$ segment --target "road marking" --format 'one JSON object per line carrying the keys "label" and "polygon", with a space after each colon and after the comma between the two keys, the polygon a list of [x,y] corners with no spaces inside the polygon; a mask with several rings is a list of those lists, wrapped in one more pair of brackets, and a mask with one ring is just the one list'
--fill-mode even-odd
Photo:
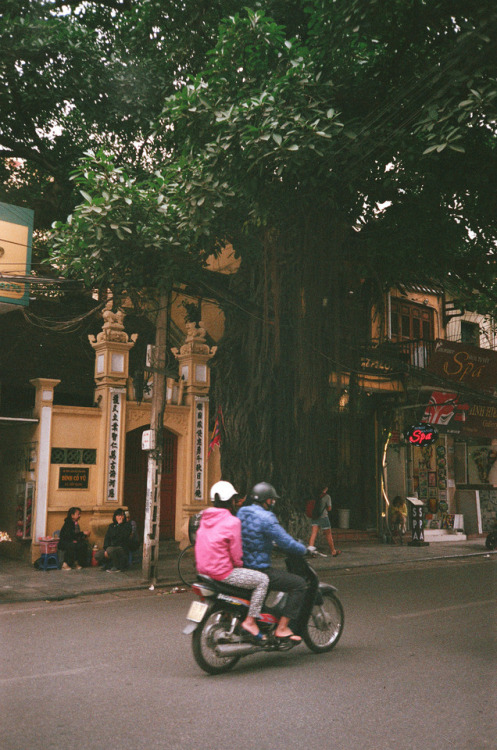
{"label": "road marking", "polygon": [[421,617],[468,608],[472,607],[492,604],[496,604],[496,600],[492,599],[490,600],[486,600],[459,604],[446,607],[419,611],[405,614],[395,615],[390,615],[390,619],[406,619],[410,618]]}
{"label": "road marking", "polygon": [[37,679],[45,679],[55,677],[63,677],[83,674],[83,673],[97,669],[103,669],[111,666],[107,664],[100,664],[98,665],[51,672],[38,673],[31,675],[19,675],[9,678],[0,678],[0,684],[5,684]]}

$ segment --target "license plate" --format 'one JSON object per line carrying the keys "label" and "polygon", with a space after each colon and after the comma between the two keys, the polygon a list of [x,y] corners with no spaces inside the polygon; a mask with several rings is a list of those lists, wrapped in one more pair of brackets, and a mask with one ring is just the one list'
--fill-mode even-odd
{"label": "license plate", "polygon": [[187,619],[197,623],[201,622],[208,608],[208,604],[198,601],[193,601],[190,606],[187,616]]}

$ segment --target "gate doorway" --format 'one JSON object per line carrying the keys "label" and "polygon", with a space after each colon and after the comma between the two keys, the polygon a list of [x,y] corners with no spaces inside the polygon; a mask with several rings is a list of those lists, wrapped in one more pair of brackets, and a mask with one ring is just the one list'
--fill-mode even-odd
{"label": "gate doorway", "polygon": [[[147,480],[147,451],[141,450],[142,432],[150,427],[144,426],[127,433],[126,438],[126,453],[123,504],[128,507],[132,518],[137,522],[139,535],[143,537]],[[164,444],[161,489],[160,518],[160,539],[174,539],[176,508],[176,478],[177,456],[177,436],[168,430],[164,430]]]}

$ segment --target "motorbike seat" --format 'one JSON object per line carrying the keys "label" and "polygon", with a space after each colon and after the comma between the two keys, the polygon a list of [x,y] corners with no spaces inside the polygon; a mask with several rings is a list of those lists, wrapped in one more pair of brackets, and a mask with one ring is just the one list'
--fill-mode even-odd
{"label": "motorbike seat", "polygon": [[206,583],[220,593],[224,593],[240,597],[246,600],[250,600],[251,590],[246,588],[239,587],[213,579],[206,575],[202,574],[197,574],[199,581]]}

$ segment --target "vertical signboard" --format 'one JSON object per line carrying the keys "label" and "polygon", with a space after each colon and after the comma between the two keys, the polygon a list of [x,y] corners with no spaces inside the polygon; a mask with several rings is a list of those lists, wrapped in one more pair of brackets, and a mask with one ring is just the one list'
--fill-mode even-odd
{"label": "vertical signboard", "polygon": [[120,457],[120,441],[123,391],[118,389],[110,389],[110,417],[109,432],[108,455],[107,492],[107,502],[118,502],[119,496],[118,489]]}
{"label": "vertical signboard", "polygon": [[29,285],[24,282],[20,282],[16,277],[29,275],[31,268],[31,254],[34,212],[31,210],[0,202],[0,304],[19,305],[27,306],[29,301]]}
{"label": "vertical signboard", "polygon": [[193,463],[194,469],[194,496],[195,502],[203,502],[204,498],[205,445],[206,423],[206,405],[207,399],[202,397],[195,397],[195,407],[194,446],[194,459]]}

